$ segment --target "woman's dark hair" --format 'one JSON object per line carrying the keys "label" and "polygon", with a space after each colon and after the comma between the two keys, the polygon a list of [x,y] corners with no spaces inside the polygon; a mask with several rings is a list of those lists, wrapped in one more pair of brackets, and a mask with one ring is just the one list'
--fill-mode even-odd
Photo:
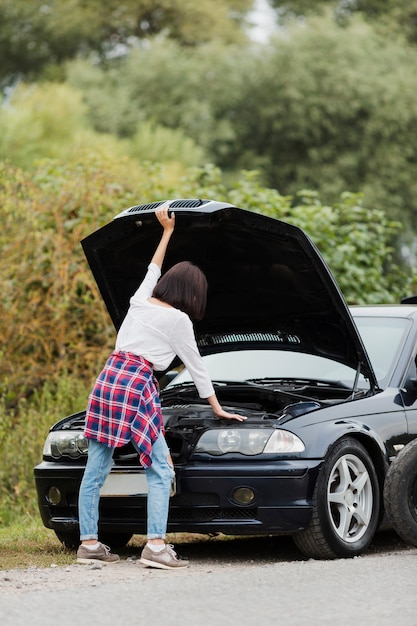
{"label": "woman's dark hair", "polygon": [[198,321],[202,319],[205,312],[207,296],[207,280],[204,274],[199,267],[188,261],[184,261],[178,263],[170,268],[167,272],[162,275],[155,287],[152,296],[183,311],[194,321]]}

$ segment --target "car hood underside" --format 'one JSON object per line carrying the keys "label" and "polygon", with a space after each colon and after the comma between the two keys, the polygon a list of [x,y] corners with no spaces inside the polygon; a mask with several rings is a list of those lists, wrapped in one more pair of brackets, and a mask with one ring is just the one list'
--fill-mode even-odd
{"label": "car hood underside", "polygon": [[[164,271],[179,261],[189,260],[201,267],[207,277],[209,286],[206,316],[195,327],[199,348],[202,354],[253,346],[278,349],[297,350],[333,359],[358,370],[376,387],[376,380],[361,340],[346,304],[336,283],[315,245],[302,230],[287,223],[224,203],[209,200],[188,199],[168,201],[176,217],[175,232],[171,239],[165,259]],[[155,209],[163,203],[159,202],[131,207],[82,241],[84,251],[116,329],[120,327],[129,306],[129,300],[143,278],[161,235],[161,227],[155,216]]]}

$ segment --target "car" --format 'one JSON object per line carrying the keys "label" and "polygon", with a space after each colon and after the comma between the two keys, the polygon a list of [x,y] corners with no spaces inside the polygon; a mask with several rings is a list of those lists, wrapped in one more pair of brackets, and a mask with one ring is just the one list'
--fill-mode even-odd
{"label": "car", "polygon": [[[417,437],[417,305],[411,304],[348,307],[337,284],[316,246],[305,232],[291,224],[220,201],[201,199],[173,199],[168,202],[176,217],[176,227],[167,252],[164,270],[181,260],[191,260],[205,271],[209,286],[206,316],[195,325],[196,339],[223,408],[247,416],[243,423],[216,418],[205,400],[200,399],[188,372],[176,359],[159,378],[165,431],[175,468],[175,489],[170,501],[168,532],[238,535],[291,535],[304,556],[325,559],[356,556],[367,550],[384,518],[384,483],[387,472],[401,450]],[[122,324],[131,296],[144,276],[162,231],[154,212],[166,200],[130,207],[80,242],[116,330]],[[89,448],[83,433],[85,412],[65,417],[52,426],[45,443],[42,461],[33,469],[42,521],[68,547],[75,548],[79,542],[77,497]],[[114,465],[100,493],[99,539],[115,548],[125,545],[134,534],[146,534],[147,488],[145,474],[131,443],[114,450]]]}
{"label": "car", "polygon": [[385,479],[384,488],[384,501],[387,518],[392,527],[396,530],[397,534],[407,543],[417,547],[417,439],[413,439],[403,448],[390,465]]}

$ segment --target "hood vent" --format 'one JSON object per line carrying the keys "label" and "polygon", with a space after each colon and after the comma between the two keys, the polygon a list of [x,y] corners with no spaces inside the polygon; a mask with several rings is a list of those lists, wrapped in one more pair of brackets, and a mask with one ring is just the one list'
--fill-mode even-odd
{"label": "hood vent", "polygon": [[[177,200],[169,201],[169,206],[171,209],[180,208],[198,208],[211,201],[210,200],[196,199],[181,199]],[[156,202],[140,205],[133,206],[119,214],[116,218],[127,214],[132,214],[148,211],[152,211],[156,210],[159,206],[165,203],[167,201],[159,201]]]}
{"label": "hood vent", "polygon": [[300,338],[296,335],[280,331],[274,333],[270,332],[240,333],[215,334],[207,336],[203,336],[198,339],[198,343],[199,347],[203,347],[212,345],[227,344],[234,344],[238,343],[249,344],[253,342],[259,344],[262,342],[269,344],[283,343],[293,345],[299,345],[302,343]]}

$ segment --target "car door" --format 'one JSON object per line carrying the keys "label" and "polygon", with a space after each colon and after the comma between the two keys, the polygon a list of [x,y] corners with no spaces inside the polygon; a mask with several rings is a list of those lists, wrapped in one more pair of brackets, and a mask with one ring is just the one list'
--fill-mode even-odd
{"label": "car door", "polygon": [[417,348],[415,347],[412,353],[409,365],[406,371],[405,377],[400,389],[401,398],[405,409],[408,429],[409,439],[417,437]]}

